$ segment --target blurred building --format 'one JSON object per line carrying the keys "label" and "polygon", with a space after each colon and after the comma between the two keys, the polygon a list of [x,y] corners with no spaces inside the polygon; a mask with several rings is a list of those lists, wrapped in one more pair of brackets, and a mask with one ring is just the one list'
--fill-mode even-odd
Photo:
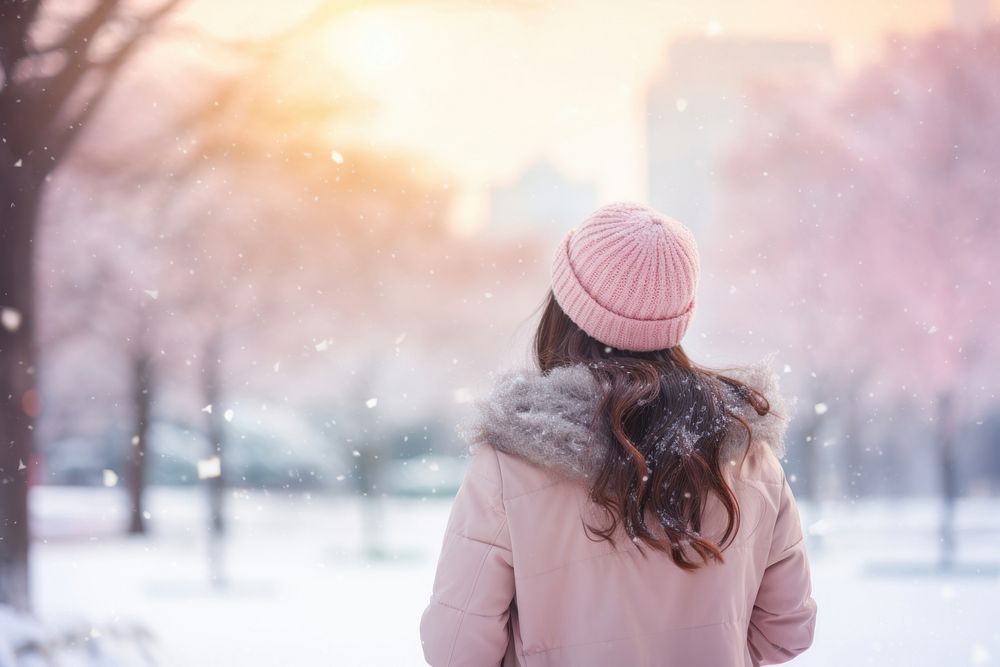
{"label": "blurred building", "polygon": [[956,27],[963,30],[977,30],[991,23],[993,19],[991,0],[952,0],[952,9],[953,21]]}
{"label": "blurred building", "polygon": [[488,233],[500,235],[518,235],[528,233],[536,233],[545,236],[555,236],[578,224],[597,207],[596,187],[591,183],[572,181],[550,163],[541,160],[534,163],[515,181],[509,185],[493,187],[490,194]]}
{"label": "blurred building", "polygon": [[714,36],[682,38],[670,44],[665,67],[653,81],[648,95],[647,124],[648,191],[651,205],[690,226],[698,237],[702,237],[712,217],[716,194],[714,186],[715,160],[738,128],[748,109],[747,86],[756,79],[788,74],[830,73],[833,69],[831,47],[823,42],[778,40],[759,38],[731,38]]}

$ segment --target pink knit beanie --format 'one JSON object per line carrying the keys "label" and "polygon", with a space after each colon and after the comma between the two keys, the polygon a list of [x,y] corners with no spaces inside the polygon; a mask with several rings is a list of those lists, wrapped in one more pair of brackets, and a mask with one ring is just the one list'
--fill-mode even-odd
{"label": "pink knit beanie", "polygon": [[597,341],[621,350],[650,351],[673,347],[681,341],[693,313],[700,266],[696,242],[691,232],[680,223],[638,203],[616,202],[598,209],[580,227],[569,230],[555,253],[552,268],[552,289],[556,300],[572,321]]}

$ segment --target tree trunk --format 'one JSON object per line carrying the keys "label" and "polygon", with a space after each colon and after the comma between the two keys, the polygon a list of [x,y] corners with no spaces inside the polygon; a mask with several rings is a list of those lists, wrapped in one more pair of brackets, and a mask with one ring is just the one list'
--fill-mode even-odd
{"label": "tree trunk", "polygon": [[[798,449],[799,462],[797,466],[798,473],[793,488],[796,497],[808,501],[811,506],[813,521],[821,519],[823,514],[821,480],[821,445],[819,438],[823,430],[823,416],[813,414],[806,418],[806,426],[803,430],[803,439]],[[825,548],[823,531],[810,531],[811,548],[818,552]]]}
{"label": "tree trunk", "polygon": [[[384,452],[384,432],[377,415],[372,409],[354,404],[359,429],[356,441],[355,473],[361,494],[360,503],[362,526],[362,547],[364,557],[369,560],[380,560],[386,558],[388,554],[384,539],[385,505],[381,497],[381,490],[377,488],[378,471],[381,464],[380,452]],[[377,379],[382,361],[377,349],[373,348],[368,354],[367,361],[360,366],[361,370],[355,383],[356,391],[352,394],[356,401],[374,396]]]}
{"label": "tree trunk", "polygon": [[844,487],[849,500],[857,500],[865,496],[866,483],[864,465],[865,461],[864,440],[861,434],[861,421],[859,417],[857,403],[852,403],[845,408],[845,431],[843,439],[844,473],[846,477]]}
{"label": "tree trunk", "polygon": [[147,445],[150,422],[152,391],[152,367],[151,360],[144,352],[140,352],[133,360],[133,403],[135,422],[135,427],[128,447],[126,481],[130,504],[130,519],[128,529],[128,534],[145,534],[147,530],[145,516],[144,494],[146,489],[147,457]]}
{"label": "tree trunk", "polygon": [[815,415],[808,419],[806,427],[803,432],[803,441],[800,446],[801,456],[799,466],[800,478],[795,489],[797,495],[818,505],[820,493],[820,449],[819,436],[821,432],[822,417]]}
{"label": "tree trunk", "polygon": [[384,539],[385,507],[376,484],[376,475],[378,463],[377,455],[369,449],[370,445],[359,452],[360,456],[356,458],[356,471],[359,489],[361,493],[363,554],[367,560],[381,560],[387,556]]}
{"label": "tree trunk", "polygon": [[225,490],[225,467],[224,446],[225,440],[224,409],[221,403],[222,391],[220,372],[222,360],[222,336],[216,333],[211,336],[206,345],[204,374],[203,375],[205,400],[212,408],[208,415],[208,437],[211,447],[210,456],[218,456],[220,464],[218,475],[208,479],[209,527],[209,565],[213,584],[221,587],[226,585],[223,549],[223,540],[225,532],[224,508]]}
{"label": "tree trunk", "polygon": [[35,311],[33,266],[34,240],[40,196],[25,165],[14,167],[12,163],[0,165],[0,602],[26,611],[30,605],[28,566],[29,541],[28,490],[34,450],[34,422],[41,406],[36,386]]}
{"label": "tree trunk", "polygon": [[954,411],[954,395],[950,390],[938,396],[938,426],[939,462],[941,475],[942,507],[940,530],[941,551],[940,562],[942,569],[949,569],[954,567],[957,544],[955,526],[955,506],[958,495],[957,464],[955,448],[955,439],[956,423]]}

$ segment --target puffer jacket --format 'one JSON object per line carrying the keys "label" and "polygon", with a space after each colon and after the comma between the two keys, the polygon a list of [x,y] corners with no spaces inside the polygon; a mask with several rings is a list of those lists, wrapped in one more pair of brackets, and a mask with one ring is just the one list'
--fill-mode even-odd
{"label": "puffer jacket", "polygon": [[[620,529],[615,544],[589,538],[582,523],[599,526],[607,519],[589,499],[587,479],[599,463],[598,449],[586,424],[598,394],[590,371],[581,365],[558,367],[545,374],[533,369],[499,373],[489,398],[479,401],[474,415],[459,425],[473,455],[449,517],[429,604],[419,625],[425,658],[433,667],[502,665],[531,667],[596,666],[739,667],[785,662],[811,646],[817,611],[798,511],[780,461],[790,405],[778,391],[777,378],[766,361],[729,374],[760,390],[770,400],[771,412],[761,417],[733,393],[732,409],[749,422],[754,434],[748,448],[745,429],[729,429],[723,449],[724,470],[740,506],[741,522],[735,541],[723,551],[724,563],[712,562],[690,573],[677,567],[667,554],[646,549],[645,557]],[[722,504],[712,495],[703,514],[702,535],[721,536],[726,518]]]}

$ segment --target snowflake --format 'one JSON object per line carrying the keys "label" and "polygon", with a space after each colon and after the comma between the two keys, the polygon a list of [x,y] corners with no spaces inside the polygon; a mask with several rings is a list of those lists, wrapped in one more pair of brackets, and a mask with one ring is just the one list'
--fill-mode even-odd
{"label": "snowflake", "polygon": [[214,456],[207,459],[202,459],[197,462],[197,467],[198,477],[202,479],[217,478],[221,476],[221,462],[220,457]]}
{"label": "snowflake", "polygon": [[14,332],[18,330],[21,324],[22,318],[20,311],[9,307],[3,307],[0,311],[0,323],[8,332]]}

